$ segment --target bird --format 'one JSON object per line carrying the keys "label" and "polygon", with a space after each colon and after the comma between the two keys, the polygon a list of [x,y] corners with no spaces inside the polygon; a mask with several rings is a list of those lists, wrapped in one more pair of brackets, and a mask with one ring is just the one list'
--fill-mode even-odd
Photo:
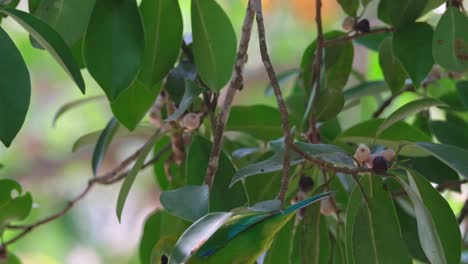
{"label": "bird", "polygon": [[[276,235],[294,215],[296,211],[337,193],[333,191],[321,193],[305,199],[289,206],[284,209],[271,212],[255,212],[242,210],[238,213],[233,214],[206,242],[199,246],[187,262],[187,264],[212,263],[243,263],[241,264],[255,263],[258,257],[270,247]],[[152,264],[161,264],[176,263],[171,260],[171,253],[178,240],[176,236],[169,235],[160,239],[157,244],[153,247],[152,254]]]}

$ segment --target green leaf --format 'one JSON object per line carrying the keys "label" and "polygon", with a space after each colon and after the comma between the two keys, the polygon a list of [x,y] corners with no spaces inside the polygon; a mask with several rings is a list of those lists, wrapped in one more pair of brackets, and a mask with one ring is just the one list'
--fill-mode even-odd
{"label": "green leaf", "polygon": [[[124,137],[148,137],[154,134],[154,127],[150,126],[139,126],[132,132],[128,131],[127,129],[121,128],[117,131],[115,137],[119,138]],[[86,146],[96,143],[98,139],[102,132],[102,130],[98,130],[81,136],[74,142],[72,148],[72,152],[76,152]]]}
{"label": "green leaf", "polygon": [[410,1],[404,0],[381,0],[378,7],[378,15],[379,19],[389,24],[393,25],[396,29],[405,28],[409,24],[415,21],[418,17],[422,15],[424,9],[427,3],[427,0],[414,0]]}
{"label": "green leaf", "polygon": [[405,209],[401,208],[398,203],[395,203],[395,207],[398,218],[400,224],[402,236],[411,255],[414,258],[425,263],[429,263],[422,249],[419,239],[418,233],[417,222],[414,215],[414,212],[406,212]]}
{"label": "green leaf", "polygon": [[456,84],[456,88],[458,93],[465,108],[466,109],[468,109],[468,81],[460,81]]}
{"label": "green leaf", "polygon": [[461,258],[461,236],[457,222],[450,207],[447,202],[431,185],[425,178],[413,171],[407,171],[410,186],[402,180],[399,181],[413,203],[417,220],[419,237],[424,252],[431,263],[458,263]]}
{"label": "green leaf", "polygon": [[465,14],[453,7],[448,7],[447,9],[440,19],[434,33],[432,45],[432,53],[436,63],[450,71],[457,71],[461,72],[468,69],[468,33],[466,29],[468,26],[468,19]]}
{"label": "green leaf", "polygon": [[[378,128],[380,127],[384,120],[380,119],[375,119],[373,120],[369,120],[356,125],[343,132],[337,139],[338,141],[345,142],[350,142],[358,144],[363,143],[372,143],[374,139],[376,144],[382,145],[396,150],[402,142],[409,141],[413,142],[416,141],[431,141],[431,138],[419,130],[408,124],[400,121],[394,124],[381,133],[376,140],[375,137]],[[413,157],[416,156],[427,156],[427,153],[414,146],[408,146],[402,149],[401,154]]]}
{"label": "green leaf", "polygon": [[132,131],[136,128],[138,124],[146,114],[151,107],[155,101],[159,93],[161,88],[161,84],[158,84],[151,87],[147,87],[137,79],[130,85],[130,87],[125,90],[118,96],[116,100],[111,103],[112,112],[119,121],[121,123],[127,128]]}
{"label": "green leaf", "polygon": [[430,126],[434,135],[440,143],[451,145],[455,145],[463,148],[468,149],[468,136],[466,132],[468,129],[468,124],[463,120],[452,114],[447,113],[446,121],[431,121]]}
{"label": "green leaf", "polygon": [[205,91],[205,89],[193,81],[186,79],[185,82],[185,90],[184,94],[176,111],[170,116],[165,120],[166,122],[175,121],[184,114],[191,105],[194,100],[201,94]]}
{"label": "green leaf", "polygon": [[146,87],[153,87],[161,81],[168,73],[173,66],[178,56],[182,41],[183,25],[182,16],[178,1],[168,0],[143,0],[140,5],[140,9],[143,21],[145,33],[145,47],[142,68],[138,78]]}
{"label": "green leaf", "polygon": [[[281,87],[283,87],[287,82],[293,78],[298,76],[301,72],[301,71],[302,70],[293,68],[282,72],[277,75],[277,80]],[[265,89],[265,95],[267,96],[271,96],[274,94],[274,90],[272,84],[271,86],[271,82]]]}
{"label": "green leaf", "polygon": [[[210,191],[210,212],[223,211],[228,211],[234,208],[242,206],[246,203],[243,186],[239,185],[231,188],[229,184],[231,179],[236,171],[234,166],[228,156],[223,152],[222,152],[219,159],[217,172],[214,178],[214,182]],[[212,147],[212,143],[206,138],[199,136],[195,136],[188,150],[186,164],[187,185],[198,185],[202,184],[207,170],[209,157]],[[229,196],[229,200],[225,198]]]}
{"label": "green leaf", "polygon": [[[468,163],[466,162],[466,158],[468,154],[468,150],[463,149],[455,146],[441,144],[437,144],[428,142],[415,142],[414,145],[426,151],[446,164],[461,175],[466,178],[468,178]],[[406,145],[404,148],[408,147]]]}
{"label": "green leaf", "polygon": [[422,14],[425,14],[442,5],[443,4],[447,3],[446,2],[445,0],[427,0],[427,3],[424,10],[423,10]]}
{"label": "green leaf", "polygon": [[100,135],[94,149],[92,159],[92,169],[94,176],[96,176],[99,168],[104,157],[112,140],[119,128],[119,122],[113,117],[108,123],[105,128]]}
{"label": "green leaf", "polygon": [[[407,72],[413,83],[414,87],[418,88],[423,80],[425,79],[434,64],[433,56],[431,56],[432,50],[433,29],[428,23],[416,23],[414,24],[406,25],[405,27],[396,31],[393,38],[393,47],[395,56],[397,57]],[[412,0],[407,2],[413,2]]]}
{"label": "green leaf", "polygon": [[143,57],[144,43],[144,32],[139,10],[136,2],[132,0],[98,0],[92,13],[85,39],[84,46],[84,54],[85,62],[89,72],[101,87],[111,102],[114,101],[122,92],[128,88],[135,79],[141,67]]}
{"label": "green leaf", "polygon": [[385,91],[387,91],[388,88],[385,82],[381,81],[368,81],[370,82],[365,82],[357,85],[345,90],[343,93],[346,102],[358,100],[364,97],[373,95],[377,95]]}
{"label": "green leaf", "polygon": [[[303,151],[311,155],[322,159],[333,164],[348,166],[354,166],[351,158],[346,154],[344,150],[334,145],[322,144],[311,144],[300,142],[296,142],[296,145]],[[245,167],[238,170],[234,175],[230,184],[232,187],[236,182],[249,176],[273,172],[279,171],[283,169],[283,165],[284,149],[282,149],[267,159],[262,161]],[[296,165],[304,161],[296,152],[290,151],[291,165]]]}
{"label": "green leaf", "polygon": [[[348,42],[345,42],[325,48],[324,53],[325,58],[324,62],[325,66],[325,82],[322,88],[325,89],[333,89],[342,90],[348,79],[352,69],[352,63],[354,55],[354,49],[352,43]],[[304,86],[307,90],[311,90],[312,66],[317,45],[315,40],[308,46],[303,55],[301,63],[301,67],[303,75]],[[331,31],[323,35],[326,40],[346,36],[345,33],[338,31]]]}
{"label": "green leaf", "polygon": [[63,104],[57,111],[54,116],[52,123],[54,127],[60,117],[67,112],[79,106],[98,100],[103,99],[106,97],[99,95],[95,96],[93,96],[79,99]]}
{"label": "green leaf", "polygon": [[236,51],[236,36],[232,25],[228,17],[216,1],[212,0],[194,0],[191,4],[191,16],[193,40],[193,53],[196,66],[199,75],[209,88],[218,93],[230,79],[235,61]]}
{"label": "green leaf", "polygon": [[41,0],[28,0],[28,5],[29,11],[30,13],[34,13],[36,9],[37,9],[39,5]]}
{"label": "green leaf", "polygon": [[279,189],[281,185],[281,176],[279,172],[270,173],[259,175],[255,177],[250,177],[245,179],[244,182],[248,195],[250,204],[254,204],[266,200],[271,199],[275,199]]}
{"label": "green leaf", "polygon": [[78,65],[75,61],[71,52],[67,45],[57,32],[56,32],[45,23],[29,14],[19,10],[7,8],[0,8],[0,12],[8,15],[21,25],[26,30],[46,49],[65,71],[74,81],[83,93],[85,92],[85,84]]}
{"label": "green leaf", "polygon": [[292,245],[292,239],[294,227],[294,221],[289,221],[277,234],[273,241],[271,246],[268,250],[264,259],[263,264],[289,263],[290,259],[290,253]]}
{"label": "green leaf", "polygon": [[184,263],[197,251],[199,247],[217,231],[230,217],[232,213],[219,212],[217,213],[211,213],[206,215],[191,225],[182,235],[177,242],[173,250],[169,260],[169,264],[175,264]]}
{"label": "green leaf", "polygon": [[185,92],[186,88],[186,81],[190,81],[194,82],[197,78],[197,72],[195,66],[191,60],[187,58],[182,58],[178,65],[173,69],[169,73],[166,80],[165,88],[173,101],[177,105],[179,105]]}
{"label": "green leaf", "polygon": [[28,192],[23,195],[19,195],[14,198],[11,195],[12,191],[15,191],[21,194],[22,189],[20,185],[16,182],[12,180],[8,179],[2,179],[0,182],[0,192],[1,190],[0,199],[0,228],[1,230],[4,226],[12,221],[17,221],[24,220],[29,214],[31,210],[32,206],[32,195]]}
{"label": "green leaf", "polygon": [[161,192],[160,201],[163,207],[170,213],[180,218],[193,222],[197,220],[209,212],[209,190],[207,185],[200,186],[185,186],[175,190]]}
{"label": "green leaf", "polygon": [[283,134],[282,124],[279,112],[276,108],[264,105],[254,105],[250,106],[233,106],[230,111],[229,118],[226,125],[226,131],[237,131],[246,133],[256,138],[267,141],[281,137]]}
{"label": "green leaf", "polygon": [[316,113],[317,119],[321,121],[325,121],[331,119],[335,117],[340,113],[344,106],[345,100],[343,94],[341,90],[333,89],[326,89],[321,91],[316,102]]}
{"label": "green leaf", "polygon": [[5,146],[9,147],[24,123],[29,106],[31,89],[31,86],[29,73],[21,54],[6,32],[0,27],[0,56],[2,61],[0,64],[0,72],[2,76],[0,79],[0,97],[2,101],[0,104],[0,139]]}
{"label": "green leaf", "polygon": [[32,14],[46,23],[58,33],[68,45],[70,47],[79,41],[85,34],[92,11],[95,4],[96,0],[41,0],[31,14]]}
{"label": "green leaf", "polygon": [[374,51],[378,52],[379,48],[379,47],[385,38],[393,36],[392,35],[392,33],[386,32],[381,32],[383,33],[371,34],[365,35],[359,38],[357,38],[354,42],[360,45],[364,46],[373,51]]}
{"label": "green leaf", "polygon": [[448,106],[443,103],[437,100],[430,98],[422,98],[408,103],[399,108],[387,117],[384,121],[379,127],[376,133],[377,138],[381,133],[394,124],[404,119],[413,114],[417,113],[430,107],[437,106]]}
{"label": "green leaf", "polygon": [[443,102],[450,106],[450,110],[459,111],[465,111],[465,107],[463,103],[463,99],[457,91],[457,85],[454,80],[447,78],[442,78],[438,80],[431,83],[427,86],[427,94],[434,98],[438,99]]}
{"label": "green leaf", "polygon": [[146,158],[161,135],[158,131],[147,141],[135,162],[132,168],[129,172],[124,181],[121,187],[117,201],[116,213],[120,223],[121,217],[125,202],[138,173],[143,165]]}
{"label": "green leaf", "polygon": [[5,259],[0,259],[0,264],[20,264],[22,263],[18,257],[9,251],[8,251]]}
{"label": "green leaf", "polygon": [[[423,175],[427,179],[432,182],[440,184],[449,181],[454,181],[459,180],[459,176],[456,172],[443,162],[436,158],[431,156],[426,157],[414,157],[410,159],[410,164],[408,164],[409,167],[417,171]],[[404,157],[403,160],[407,157]]]}
{"label": "green leaf", "polygon": [[383,73],[386,82],[390,88],[393,94],[401,90],[405,84],[406,76],[407,75],[403,67],[398,59],[393,53],[393,49],[392,38],[388,36],[381,44],[379,50],[379,63]]}
{"label": "green leaf", "polygon": [[354,263],[412,263],[411,259],[406,248],[401,234],[397,216],[390,193],[384,189],[383,181],[378,177],[370,176],[366,176],[370,182],[369,189],[365,190],[368,199],[368,203],[363,199],[361,199],[355,216],[352,234],[352,248]]}
{"label": "green leaf", "polygon": [[338,1],[342,8],[345,12],[347,14],[350,16],[355,17],[358,9],[359,7],[359,0],[338,0]]}
{"label": "green leaf", "polygon": [[151,258],[153,249],[156,244],[165,236],[172,235],[177,237],[181,235],[185,229],[189,226],[189,222],[183,220],[172,215],[165,211],[157,211],[148,216],[145,222],[143,231],[142,236],[140,240],[139,250],[140,262],[142,264],[151,264]]}
{"label": "green leaf", "polygon": [[325,219],[320,212],[320,203],[316,203],[306,209],[303,218],[296,231],[300,241],[300,252],[302,263],[319,264],[324,263],[328,263],[331,254],[330,241],[328,233],[328,227]]}

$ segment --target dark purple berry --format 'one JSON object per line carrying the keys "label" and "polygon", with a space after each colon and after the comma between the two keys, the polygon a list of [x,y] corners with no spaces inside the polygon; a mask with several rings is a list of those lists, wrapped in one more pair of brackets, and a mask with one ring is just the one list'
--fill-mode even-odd
{"label": "dark purple berry", "polygon": [[0,246],[0,262],[4,260],[6,260],[7,256],[7,252],[5,247]]}
{"label": "dark purple berry", "polygon": [[168,257],[166,255],[162,255],[161,258],[161,263],[163,264],[167,264],[168,262]]}
{"label": "dark purple berry", "polygon": [[389,166],[389,162],[382,156],[378,156],[373,159],[373,170],[377,172],[384,172],[388,170]]}
{"label": "dark purple berry", "polygon": [[314,182],[312,178],[308,176],[303,176],[305,175],[301,176],[299,183],[299,187],[301,191],[305,193],[309,192],[313,189],[314,185]]}
{"label": "dark purple berry", "polygon": [[356,26],[357,31],[364,33],[366,33],[370,31],[370,24],[368,20],[366,19],[362,19],[361,22],[360,20]]}

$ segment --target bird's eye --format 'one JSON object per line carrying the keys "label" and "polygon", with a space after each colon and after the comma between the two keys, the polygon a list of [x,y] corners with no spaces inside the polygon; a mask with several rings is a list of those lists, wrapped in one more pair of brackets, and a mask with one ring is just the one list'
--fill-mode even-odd
{"label": "bird's eye", "polygon": [[162,255],[161,258],[161,264],[167,264],[168,262],[168,257],[166,255]]}

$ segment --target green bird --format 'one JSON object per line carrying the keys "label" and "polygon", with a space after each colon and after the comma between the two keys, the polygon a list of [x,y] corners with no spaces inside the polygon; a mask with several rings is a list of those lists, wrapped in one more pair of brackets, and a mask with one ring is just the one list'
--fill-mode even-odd
{"label": "green bird", "polygon": [[[229,218],[206,242],[197,249],[186,263],[190,264],[207,263],[217,264],[224,263],[236,263],[243,264],[254,263],[261,254],[270,247],[275,236],[288,221],[294,216],[294,212],[311,204],[333,195],[336,192],[325,192],[303,200],[284,209],[268,213],[260,212],[237,213]],[[170,259],[170,255],[177,241],[177,237],[173,236],[167,236],[160,239],[153,249],[152,260],[153,264],[179,263]]]}

